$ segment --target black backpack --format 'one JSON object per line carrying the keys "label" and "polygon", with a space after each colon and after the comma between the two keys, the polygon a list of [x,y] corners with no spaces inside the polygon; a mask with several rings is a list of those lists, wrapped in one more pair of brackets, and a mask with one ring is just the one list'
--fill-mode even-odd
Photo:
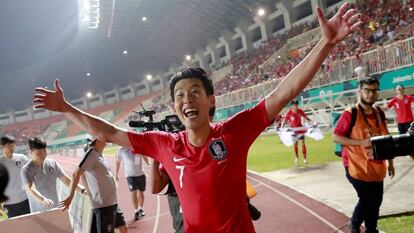
{"label": "black backpack", "polygon": [[[349,132],[351,133],[356,121],[357,113],[357,106],[354,105],[351,109],[351,115],[350,130]],[[342,157],[342,153],[343,147],[341,144],[335,143],[335,144],[334,154],[337,156]],[[384,111],[379,107],[375,107],[379,112],[380,117],[382,122],[384,122],[386,121],[386,117]],[[335,127],[341,115],[338,115],[334,120]],[[346,136],[351,136],[349,135],[348,135]]]}

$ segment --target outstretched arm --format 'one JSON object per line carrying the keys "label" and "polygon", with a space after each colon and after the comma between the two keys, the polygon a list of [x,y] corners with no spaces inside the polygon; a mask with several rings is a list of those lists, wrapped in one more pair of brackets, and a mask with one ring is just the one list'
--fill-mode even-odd
{"label": "outstretched arm", "polygon": [[35,91],[37,92],[34,96],[34,108],[39,110],[39,108],[62,113],[67,117],[78,125],[84,130],[95,136],[102,141],[112,142],[127,148],[132,148],[127,135],[127,131],[117,127],[114,125],[98,117],[83,111],[73,106],[65,100],[63,91],[60,85],[59,80],[55,80],[54,87],[55,85],[55,90],[49,90],[42,88],[36,88]]}
{"label": "outstretched arm", "polygon": [[64,184],[70,188],[71,188],[72,184],[74,184],[75,185],[75,189],[79,192],[83,193],[85,190],[86,189],[82,186],[84,185],[78,184],[79,181],[75,183],[76,182],[72,182],[72,179],[69,177],[64,173],[63,174],[60,178],[59,176],[59,178]]}
{"label": "outstretched arm", "polygon": [[267,114],[267,118],[270,120],[274,118],[282,109],[286,105],[302,91],[312,79],[331,50],[335,45],[343,39],[362,23],[359,19],[361,14],[355,14],[355,9],[347,10],[349,3],[344,3],[333,18],[328,21],[324,18],[322,11],[318,6],[317,11],[317,15],[322,34],[322,38],[312,50],[283,80],[274,91],[273,91],[265,98],[265,102]]}
{"label": "outstretched arm", "polygon": [[115,168],[116,166],[115,173],[115,181],[118,182],[119,180],[119,173],[121,162],[120,160],[116,160],[116,164]]}
{"label": "outstretched arm", "polygon": [[[73,176],[72,180],[70,184],[70,189],[68,197],[64,200],[60,202],[59,203],[58,207],[61,208],[63,207],[62,211],[68,209],[74,196],[75,191],[78,186],[79,181],[81,176],[84,172],[83,169],[79,168],[77,168],[73,174]],[[84,191],[81,191],[81,193],[84,193]],[[81,190],[85,190],[84,188]]]}
{"label": "outstretched arm", "polygon": [[47,198],[40,193],[33,185],[33,183],[28,183],[26,184],[25,185],[25,189],[28,195],[29,195],[38,202],[42,204],[44,206],[42,207],[48,208],[52,207],[55,203],[50,199]]}

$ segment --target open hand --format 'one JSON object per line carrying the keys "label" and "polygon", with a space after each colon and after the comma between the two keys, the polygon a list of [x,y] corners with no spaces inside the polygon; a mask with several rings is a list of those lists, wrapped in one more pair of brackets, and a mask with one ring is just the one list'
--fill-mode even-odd
{"label": "open hand", "polygon": [[67,103],[64,98],[63,90],[60,86],[60,84],[59,80],[55,80],[54,84],[55,90],[50,90],[43,88],[39,87],[35,89],[36,93],[35,93],[33,101],[35,110],[36,109],[41,108],[57,112],[63,112],[65,111],[65,107]]}
{"label": "open hand", "polygon": [[68,197],[64,200],[60,202],[59,201],[58,208],[63,208],[62,211],[64,211],[69,208],[72,200],[72,197],[68,196],[70,197]]}
{"label": "open hand", "polygon": [[349,34],[362,24],[362,21],[360,21],[360,13],[357,14],[355,9],[351,9],[347,10],[350,4],[347,2],[342,5],[338,11],[331,19],[327,21],[324,16],[322,10],[317,6],[317,15],[322,34],[322,39],[324,39],[327,43],[331,44],[335,44],[342,40]]}
{"label": "open hand", "polygon": [[54,202],[52,200],[45,198],[42,202],[43,207],[48,208],[52,207],[54,204]]}

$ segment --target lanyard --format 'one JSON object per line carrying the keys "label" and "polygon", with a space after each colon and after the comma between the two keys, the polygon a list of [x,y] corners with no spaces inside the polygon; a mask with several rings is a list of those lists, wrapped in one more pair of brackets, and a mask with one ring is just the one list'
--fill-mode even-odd
{"label": "lanyard", "polygon": [[[357,105],[363,116],[363,118],[368,128],[368,132],[370,137],[374,137],[373,136],[371,132],[371,128],[367,118],[367,115],[365,114],[364,109],[360,107],[359,103],[358,105]],[[373,107],[372,106],[372,110],[375,115],[376,124],[377,130],[378,128],[381,133],[379,122],[378,115],[376,111],[374,110],[377,110]]]}

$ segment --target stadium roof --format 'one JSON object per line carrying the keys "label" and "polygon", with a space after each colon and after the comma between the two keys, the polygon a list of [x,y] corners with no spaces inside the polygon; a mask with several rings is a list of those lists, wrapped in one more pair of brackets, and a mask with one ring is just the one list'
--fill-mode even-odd
{"label": "stadium roof", "polygon": [[[233,30],[240,18],[252,19],[258,6],[264,6],[271,10],[275,8],[276,0],[107,0],[100,0],[99,5],[100,17],[98,29],[79,29],[79,10],[76,1],[50,0],[32,1],[18,0],[1,2],[0,27],[2,34],[0,41],[0,77],[3,85],[0,90],[0,113],[12,108],[17,110],[31,106],[31,97],[35,86],[51,86],[55,78],[61,79],[67,96],[72,99],[82,97],[87,90],[94,92],[111,90],[115,86],[124,86],[132,81],[136,81],[147,73],[153,73],[159,71],[167,71],[171,64],[180,64],[187,53],[191,55],[201,48],[205,48],[209,40],[218,38],[223,29]],[[19,98],[15,98],[18,90]],[[144,16],[147,20],[143,21]]]}

